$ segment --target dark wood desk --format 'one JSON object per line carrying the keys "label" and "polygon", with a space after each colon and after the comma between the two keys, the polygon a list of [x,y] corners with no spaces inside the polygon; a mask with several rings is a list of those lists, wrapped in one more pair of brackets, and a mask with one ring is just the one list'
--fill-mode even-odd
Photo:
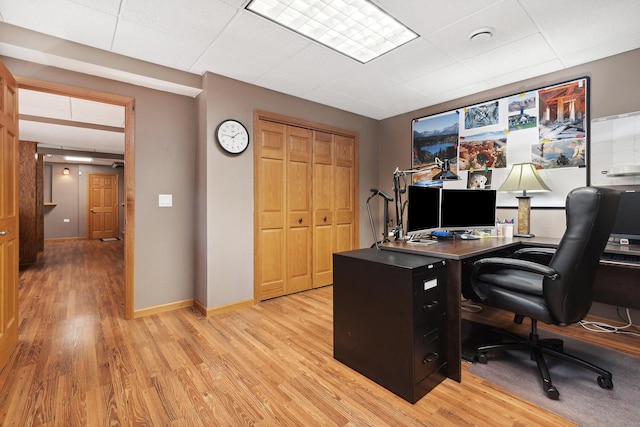
{"label": "dark wood desk", "polygon": [[[413,244],[400,241],[389,242],[380,245],[380,249],[447,259],[447,362],[449,369],[449,377],[457,381],[461,381],[461,323],[460,298],[466,270],[475,259],[488,256],[498,256],[503,253],[507,254],[520,247],[526,246],[547,247],[557,247],[560,239],[548,238],[514,238],[493,237],[474,240],[441,240],[434,244],[425,245]],[[640,309],[640,282],[640,266],[614,264],[606,261],[602,261],[597,271],[594,292],[594,301],[632,308]],[[605,252],[640,255],[640,246],[631,246],[607,245]]]}

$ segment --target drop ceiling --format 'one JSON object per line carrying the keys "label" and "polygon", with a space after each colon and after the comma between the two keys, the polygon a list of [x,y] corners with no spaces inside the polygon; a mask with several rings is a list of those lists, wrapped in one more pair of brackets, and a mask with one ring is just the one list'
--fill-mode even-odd
{"label": "drop ceiling", "polygon": [[[128,58],[110,62],[113,69],[107,69],[108,60],[92,62],[79,51],[85,46],[102,51],[104,55],[123,55],[196,76],[211,72],[375,119],[383,119],[496,87],[640,48],[640,2],[636,0],[440,0],[372,0],[375,4],[417,33],[420,37],[366,64],[360,63],[245,10],[246,0],[2,0],[0,4],[0,19],[7,24],[83,45],[76,49],[78,55],[53,53],[53,48],[21,45],[20,41],[0,40],[0,54],[98,75],[109,75],[127,81],[194,96],[199,89],[160,78],[140,76],[125,68]],[[473,42],[468,39],[472,32],[484,28],[491,28],[494,36],[487,41]]]}

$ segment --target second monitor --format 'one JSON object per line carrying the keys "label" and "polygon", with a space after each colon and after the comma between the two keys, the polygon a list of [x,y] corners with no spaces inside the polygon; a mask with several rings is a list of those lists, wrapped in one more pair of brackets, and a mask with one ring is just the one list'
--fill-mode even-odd
{"label": "second monitor", "polygon": [[452,189],[442,189],[441,194],[440,217],[440,228],[448,230],[458,230],[487,229],[495,227],[496,219],[496,190]]}

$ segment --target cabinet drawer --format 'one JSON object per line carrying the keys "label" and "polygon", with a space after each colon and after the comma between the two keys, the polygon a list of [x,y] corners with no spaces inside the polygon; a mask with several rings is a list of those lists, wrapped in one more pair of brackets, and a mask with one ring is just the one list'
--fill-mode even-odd
{"label": "cabinet drawer", "polygon": [[444,271],[435,274],[418,276],[414,278],[413,288],[414,300],[413,306],[414,314],[414,328],[426,323],[433,322],[446,310],[446,288],[444,284]]}
{"label": "cabinet drawer", "polygon": [[[422,342],[416,349],[414,360],[414,381],[417,383],[440,367],[446,360],[444,352],[444,340],[438,328],[425,335],[428,335],[421,340]],[[431,338],[436,338],[430,340],[429,335],[435,335]],[[426,345],[422,344],[426,341]]]}

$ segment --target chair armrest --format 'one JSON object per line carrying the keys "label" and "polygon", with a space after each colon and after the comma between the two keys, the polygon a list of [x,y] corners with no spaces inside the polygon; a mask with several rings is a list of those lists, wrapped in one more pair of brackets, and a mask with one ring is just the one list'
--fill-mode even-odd
{"label": "chair armrest", "polygon": [[546,264],[548,265],[556,251],[556,248],[527,247],[526,248],[522,248],[515,251],[512,256],[518,259],[525,259],[531,261]]}
{"label": "chair armrest", "polygon": [[561,275],[555,270],[545,265],[526,260],[512,258],[494,257],[488,257],[476,261],[473,265],[472,277],[476,277],[480,274],[482,269],[489,268],[494,270],[508,268],[520,270],[540,274],[552,280],[557,280]]}

